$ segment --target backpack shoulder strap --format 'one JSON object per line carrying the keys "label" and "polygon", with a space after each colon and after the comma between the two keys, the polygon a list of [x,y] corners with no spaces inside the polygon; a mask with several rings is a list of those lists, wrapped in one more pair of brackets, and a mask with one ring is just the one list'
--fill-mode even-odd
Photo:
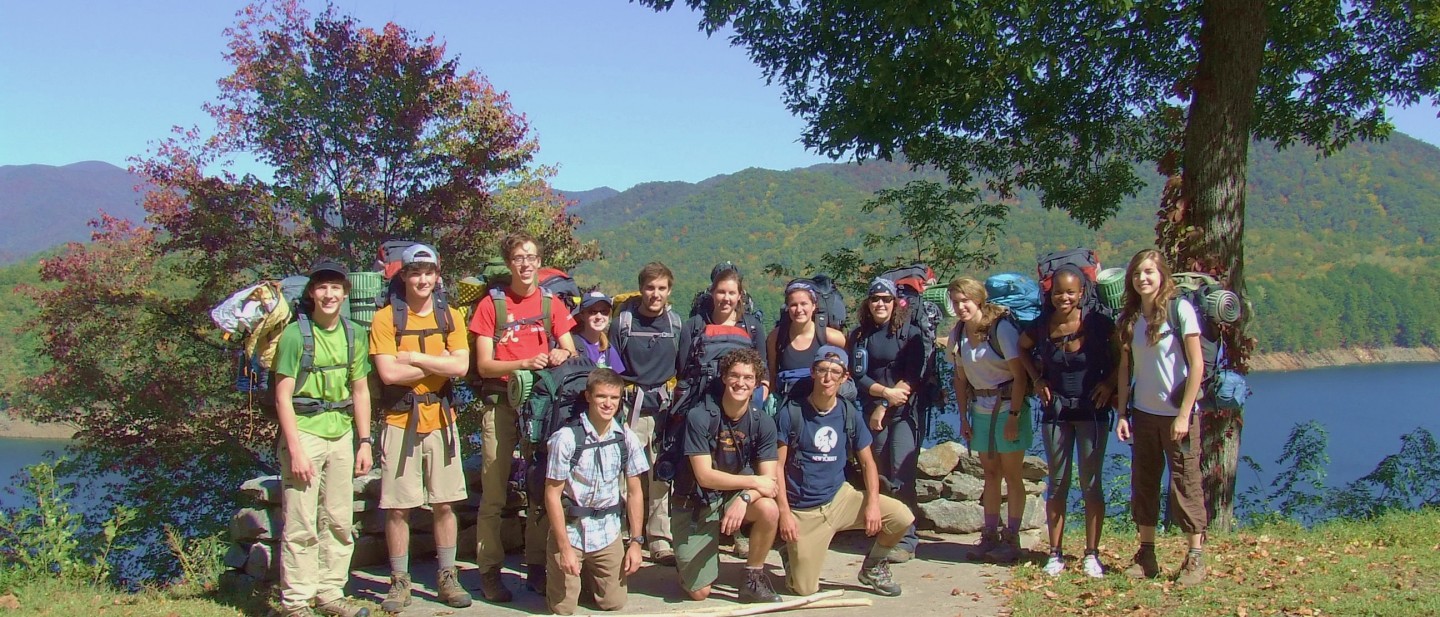
{"label": "backpack shoulder strap", "polygon": [[858,449],[858,435],[855,416],[858,415],[858,408],[853,408],[842,398],[837,398],[837,404],[842,405],[844,429],[850,454],[853,456]]}
{"label": "backpack shoulder strap", "polygon": [[490,289],[489,295],[494,305],[495,313],[494,339],[498,342],[504,334],[508,319],[508,310],[504,292],[501,288],[495,287]]}
{"label": "backpack shoulder strap", "polygon": [[[342,361],[346,368],[347,381],[354,381],[354,376],[350,374],[350,366],[354,363],[355,341],[355,336],[354,327],[350,320],[343,317],[340,317],[341,325],[344,331],[346,342],[346,350],[345,355]],[[351,384],[347,383],[346,386],[347,392],[350,388]]]}
{"label": "backpack shoulder strap", "polygon": [[674,345],[678,351],[680,343],[681,332],[683,328],[684,321],[676,311],[671,308],[667,308],[666,313],[672,335]]}
{"label": "backpack shoulder strap", "polygon": [[302,346],[300,364],[295,381],[294,392],[298,393],[303,387],[314,367],[315,357],[315,341],[313,323],[309,316],[302,313],[297,320],[302,340]]}
{"label": "backpack shoulder strap", "polygon": [[553,295],[546,289],[540,287],[541,295],[541,317],[546,337],[551,340],[552,347],[559,347],[559,342],[553,338],[552,331],[553,327],[551,311],[552,309]]}
{"label": "backpack shoulder strap", "polygon": [[801,405],[797,401],[793,401],[786,404],[786,412],[789,417],[789,429],[786,443],[787,447],[793,447],[798,443],[798,439],[802,429],[803,419],[803,415],[801,411]]}
{"label": "backpack shoulder strap", "polygon": [[620,340],[616,342],[622,346],[628,343],[632,332],[634,318],[633,313],[628,306],[623,308],[618,316],[618,331]]}
{"label": "backpack shoulder strap", "polygon": [[575,445],[570,460],[570,465],[572,469],[579,464],[582,451],[589,448],[584,447],[585,433],[583,424],[577,423],[569,425],[569,429],[574,437]]}

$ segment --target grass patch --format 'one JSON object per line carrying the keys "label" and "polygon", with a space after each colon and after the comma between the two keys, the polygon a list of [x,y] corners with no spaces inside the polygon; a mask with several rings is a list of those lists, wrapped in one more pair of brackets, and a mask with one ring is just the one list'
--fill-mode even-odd
{"label": "grass patch", "polygon": [[106,587],[97,587],[65,579],[45,579],[18,584],[0,596],[0,614],[15,615],[110,617],[230,617],[264,615],[269,608],[265,599],[258,594],[246,595],[225,594],[212,591],[189,591],[177,589],[151,590],[130,593]]}
{"label": "grass patch", "polygon": [[[1195,588],[1183,588],[1171,581],[1185,553],[1183,537],[1160,537],[1156,549],[1167,575],[1154,580],[1132,581],[1122,574],[1132,554],[1101,550],[1110,570],[1103,579],[1091,580],[1079,572],[1076,562],[1058,579],[1047,576],[1035,563],[1015,567],[1012,580],[997,585],[997,591],[1008,597],[1015,617],[1052,617],[1056,615],[1200,616],[1231,615],[1239,617],[1264,616],[1384,615],[1440,616],[1440,530],[1440,508],[1411,512],[1395,512],[1371,521],[1332,521],[1308,530],[1292,523],[1273,523],[1231,534],[1212,535],[1206,548],[1207,580]],[[1111,539],[1114,547],[1125,542]]]}

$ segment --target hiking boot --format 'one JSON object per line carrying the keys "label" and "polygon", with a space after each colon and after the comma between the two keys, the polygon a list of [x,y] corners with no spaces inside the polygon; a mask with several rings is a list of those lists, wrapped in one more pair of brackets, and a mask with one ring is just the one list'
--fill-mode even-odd
{"label": "hiking boot", "polygon": [[739,599],[745,603],[770,603],[782,601],[781,597],[774,591],[768,574],[763,568],[746,569],[746,580],[739,590]]}
{"label": "hiking boot", "polygon": [[676,567],[677,561],[674,551],[667,547],[651,549],[651,557],[653,562],[659,565],[669,567]]}
{"label": "hiking boot", "polygon": [[438,601],[452,608],[464,608],[472,605],[472,596],[458,581],[456,569],[452,567],[441,570],[437,573],[437,589],[436,596]]}
{"label": "hiking boot", "polygon": [[1098,553],[1087,552],[1082,562],[1082,569],[1085,574],[1092,578],[1103,578],[1105,570],[1102,563],[1100,562]]}
{"label": "hiking boot", "polygon": [[528,564],[526,585],[529,590],[544,597],[547,592],[547,576],[546,565],[542,564]]}
{"label": "hiking boot", "polygon": [[887,554],[887,561],[893,564],[903,563],[907,562],[913,558],[915,554],[911,551],[897,546]]}
{"label": "hiking boot", "polygon": [[1058,553],[1051,553],[1043,569],[1045,573],[1053,577],[1058,577],[1066,570],[1066,565],[1062,554]]}
{"label": "hiking boot", "polygon": [[500,568],[487,571],[480,572],[481,593],[485,600],[496,603],[504,603],[512,601],[513,597],[512,592],[503,584]]}
{"label": "hiking boot", "polygon": [[411,593],[412,581],[409,573],[397,573],[392,575],[390,588],[380,606],[382,611],[393,614],[399,613],[411,604]]}
{"label": "hiking boot", "polygon": [[1196,585],[1201,583],[1205,580],[1207,572],[1206,568],[1200,559],[1192,555],[1188,555],[1183,563],[1178,576],[1176,582],[1183,586],[1187,587]]}
{"label": "hiking boot", "polygon": [[732,553],[735,558],[743,560],[748,559],[750,548],[750,543],[748,537],[737,531],[733,539],[733,549]]}
{"label": "hiking boot", "polygon": [[982,532],[980,539],[976,544],[966,551],[965,556],[968,561],[982,561],[986,559],[990,552],[996,548],[1000,542],[998,531],[990,531],[986,532]]}
{"label": "hiking boot", "polygon": [[314,614],[307,605],[288,609],[281,607],[272,607],[268,613],[268,617],[313,617]]}
{"label": "hiking boot", "polygon": [[1125,571],[1126,576],[1136,579],[1148,579],[1157,577],[1160,573],[1160,569],[1153,550],[1139,550],[1132,559],[1132,564]]}
{"label": "hiking boot", "polygon": [[369,609],[361,606],[353,600],[342,596],[334,600],[321,604],[317,604],[314,611],[320,614],[332,617],[368,617],[370,613]]}
{"label": "hiking boot", "polygon": [[859,582],[872,588],[881,595],[892,597],[899,596],[902,590],[899,584],[895,582],[889,568],[888,560],[882,559],[872,561],[866,558],[858,575]]}
{"label": "hiking boot", "polygon": [[1007,528],[1000,531],[998,543],[986,556],[990,561],[1000,564],[1009,564],[1018,561],[1022,554],[1018,535]]}

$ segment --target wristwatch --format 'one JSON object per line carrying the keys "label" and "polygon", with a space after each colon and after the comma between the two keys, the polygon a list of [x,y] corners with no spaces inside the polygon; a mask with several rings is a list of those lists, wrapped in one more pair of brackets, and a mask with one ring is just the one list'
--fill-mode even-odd
{"label": "wristwatch", "polygon": [[362,437],[357,440],[361,444],[368,444],[374,447],[374,439],[370,436],[365,436],[367,437]]}
{"label": "wristwatch", "polygon": [[748,505],[748,504],[752,503],[752,499],[748,491],[749,490],[741,490],[738,496],[740,500]]}
{"label": "wristwatch", "polygon": [[638,536],[631,536],[627,541],[627,546],[633,544],[639,545],[643,547],[646,539],[642,534]]}

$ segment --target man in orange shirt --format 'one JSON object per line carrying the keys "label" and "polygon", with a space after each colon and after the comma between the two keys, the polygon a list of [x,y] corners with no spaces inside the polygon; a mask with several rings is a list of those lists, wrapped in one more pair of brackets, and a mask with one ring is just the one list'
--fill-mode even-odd
{"label": "man in orange shirt", "polygon": [[[513,456],[518,440],[518,414],[504,396],[507,381],[515,370],[540,370],[563,363],[577,354],[569,333],[576,325],[565,303],[537,285],[541,259],[536,241],[521,231],[506,236],[501,243],[501,253],[512,276],[508,286],[494,290],[479,301],[468,329],[476,336],[476,370],[484,382],[480,392],[482,440],[482,494],[477,523],[477,556],[482,596],[490,602],[510,602],[512,595],[502,582],[501,570],[504,554],[500,529],[500,513],[507,500]],[[539,515],[539,495],[531,495],[528,501],[525,549],[530,588],[537,593],[545,594],[546,546],[549,532],[544,518]]]}
{"label": "man in orange shirt", "polygon": [[440,277],[437,251],[419,243],[404,251],[399,276],[404,282],[404,295],[376,312],[370,331],[370,349],[378,375],[383,383],[380,408],[385,415],[385,426],[381,437],[382,459],[381,509],[386,510],[386,539],[392,570],[391,588],[380,608],[394,615],[410,603],[411,580],[408,569],[409,510],[430,503],[434,519],[434,533],[438,563],[436,598],[450,607],[461,608],[471,605],[471,597],[457,581],[456,567],[457,521],[452,504],[467,499],[455,413],[450,396],[451,378],[465,376],[469,365],[469,348],[460,313],[436,300]]}

